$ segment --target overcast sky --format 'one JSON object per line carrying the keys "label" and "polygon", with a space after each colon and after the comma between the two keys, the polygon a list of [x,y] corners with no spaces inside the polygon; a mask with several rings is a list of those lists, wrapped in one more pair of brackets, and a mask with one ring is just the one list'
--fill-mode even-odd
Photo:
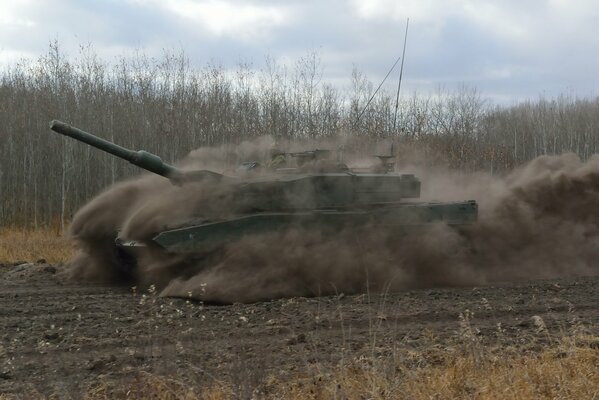
{"label": "overcast sky", "polygon": [[[440,86],[452,90],[462,83],[477,88],[484,97],[501,104],[564,94],[574,97],[593,97],[599,95],[599,2],[595,0],[292,0],[284,1],[194,0],[0,0],[0,63],[6,65],[25,57],[34,59],[47,52],[49,43],[56,39],[68,55],[76,56],[80,45],[90,43],[103,60],[110,62],[141,49],[145,54],[160,56],[165,49],[185,52],[193,64],[199,67],[213,62],[232,69],[241,61],[250,63],[257,69],[263,67],[266,55],[289,65],[312,51],[317,51],[322,61],[324,79],[338,86],[349,86],[352,67],[358,67],[376,86],[401,52],[406,21],[410,17],[403,86],[404,93],[433,91]],[[395,72],[390,84],[396,85],[399,70]]]}

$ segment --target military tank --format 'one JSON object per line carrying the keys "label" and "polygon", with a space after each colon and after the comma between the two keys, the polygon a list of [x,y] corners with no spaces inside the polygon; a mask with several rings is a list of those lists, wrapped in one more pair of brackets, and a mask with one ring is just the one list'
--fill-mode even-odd
{"label": "military tank", "polygon": [[117,234],[115,241],[117,247],[132,255],[141,248],[148,246],[161,249],[168,253],[194,255],[208,252],[246,236],[283,230],[293,227],[327,229],[333,231],[366,225],[387,228],[404,228],[436,223],[455,225],[469,224],[477,220],[477,203],[473,200],[457,202],[419,202],[421,183],[415,175],[395,172],[391,156],[379,156],[380,166],[365,170],[353,169],[342,163],[329,159],[329,150],[314,150],[295,153],[278,152],[275,156],[280,162],[262,166],[257,162],[244,163],[234,173],[226,175],[207,170],[185,171],[164,162],[158,156],[145,151],[130,150],[62,122],[54,120],[50,124],[50,129],[123,159],[141,168],[169,179],[175,186],[199,183],[226,185],[233,195],[232,208],[226,218],[198,217],[192,216],[187,220],[154,232],[150,240],[140,241]]}

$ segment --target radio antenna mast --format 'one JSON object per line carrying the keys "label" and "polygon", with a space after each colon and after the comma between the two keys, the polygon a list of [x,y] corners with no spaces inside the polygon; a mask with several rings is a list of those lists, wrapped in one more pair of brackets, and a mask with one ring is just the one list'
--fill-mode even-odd
{"label": "radio antenna mast", "polygon": [[397,93],[395,109],[394,118],[393,130],[395,130],[396,121],[398,106],[399,94],[403,72],[404,59],[406,47],[407,35],[408,29],[409,19],[408,17],[407,21],[402,55],[397,58],[375,91],[371,96],[357,117],[355,125],[356,127],[364,113],[376,95],[379,91],[386,80],[392,72],[401,59],[400,75]]}
{"label": "radio antenna mast", "polygon": [[401,57],[398,57],[388,72],[375,91],[371,96],[362,110],[358,116],[356,121],[356,125],[359,122],[362,116],[384,83],[395,67],[400,60]]}
{"label": "radio antenna mast", "polygon": [[405,33],[404,39],[403,50],[401,60],[400,73],[397,90],[393,125],[393,132],[395,132],[396,128],[397,115],[398,111],[399,99],[401,84],[402,80],[404,63],[405,57],[406,48],[409,22],[409,18],[407,18]]}

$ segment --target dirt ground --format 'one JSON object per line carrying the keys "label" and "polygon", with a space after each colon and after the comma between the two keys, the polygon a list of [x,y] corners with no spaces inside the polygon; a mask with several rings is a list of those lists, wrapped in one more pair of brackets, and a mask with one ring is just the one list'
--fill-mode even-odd
{"label": "dirt ground", "polygon": [[150,291],[140,292],[128,287],[83,286],[65,283],[57,276],[61,268],[45,264],[0,265],[0,393],[26,399],[35,391],[46,395],[55,394],[77,397],[99,383],[118,385],[146,371],[153,374],[173,375],[196,382],[225,380],[241,387],[251,387],[269,376],[292,374],[296,371],[332,365],[347,357],[371,356],[378,357],[401,350],[439,348],[464,345],[465,340],[474,340],[486,346],[511,346],[522,351],[535,351],[576,330],[596,334],[599,323],[599,277],[562,280],[509,283],[486,287],[425,289],[399,293],[350,295],[340,294],[332,297],[284,299],[253,304],[236,304],[228,306],[208,305],[183,299],[160,298]]}

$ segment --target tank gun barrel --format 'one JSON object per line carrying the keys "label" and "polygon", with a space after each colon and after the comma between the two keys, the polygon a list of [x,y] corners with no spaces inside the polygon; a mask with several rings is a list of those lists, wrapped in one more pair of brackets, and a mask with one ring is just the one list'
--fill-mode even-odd
{"label": "tank gun barrel", "polygon": [[50,124],[50,129],[58,133],[72,138],[128,161],[132,164],[149,171],[165,177],[178,184],[182,182],[185,177],[185,173],[170,164],[163,162],[161,158],[151,153],[142,150],[138,151],[131,150],[118,145],[60,121],[54,120]]}

